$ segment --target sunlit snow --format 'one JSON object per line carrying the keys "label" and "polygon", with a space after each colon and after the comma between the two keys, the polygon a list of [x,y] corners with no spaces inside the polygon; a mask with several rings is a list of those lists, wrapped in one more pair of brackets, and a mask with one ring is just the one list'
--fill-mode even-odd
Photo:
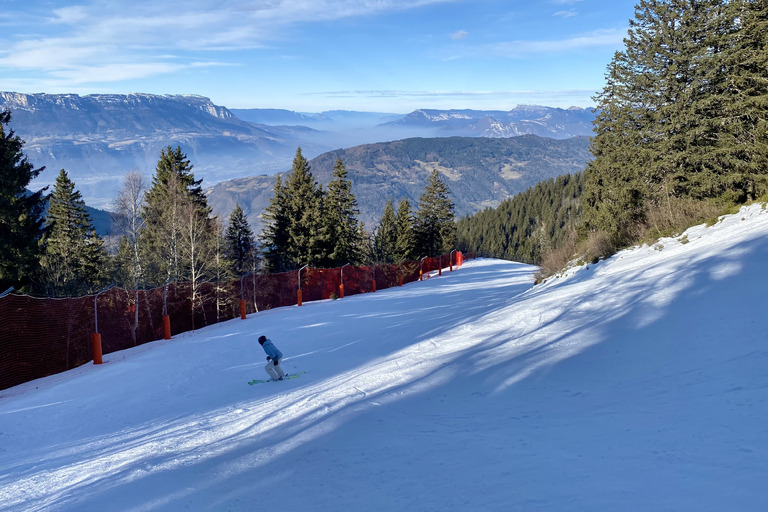
{"label": "sunlit snow", "polygon": [[[0,392],[0,510],[108,511],[340,511],[681,511],[768,511],[768,210],[756,204],[711,226],[697,226],[681,236],[625,251],[595,265],[579,266],[534,287],[533,266],[483,258],[424,281],[368,294],[265,311],[130,350],[105,355],[103,366],[89,365]],[[269,335],[284,354],[286,372],[307,372],[293,380],[248,386],[249,379],[264,378],[265,355],[255,339],[261,334]]]}

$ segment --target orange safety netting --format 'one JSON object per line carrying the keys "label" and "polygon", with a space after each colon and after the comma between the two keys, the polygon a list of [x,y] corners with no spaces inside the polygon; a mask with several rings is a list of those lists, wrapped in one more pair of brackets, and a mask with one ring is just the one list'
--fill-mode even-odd
{"label": "orange safety netting", "polygon": [[305,268],[301,270],[275,274],[252,274],[231,281],[202,283],[193,291],[191,283],[171,283],[165,287],[139,291],[111,288],[97,295],[67,299],[37,298],[13,294],[0,298],[0,389],[5,389],[31,380],[71,369],[94,359],[91,335],[96,332],[100,333],[102,353],[106,354],[164,338],[163,317],[168,316],[171,335],[188,331],[240,316],[243,305],[245,313],[298,304],[299,300],[310,301],[337,298],[384,289],[419,280],[428,273],[451,267],[458,267],[466,256],[456,250],[450,254],[418,261],[357,267],[349,265],[333,269]]}

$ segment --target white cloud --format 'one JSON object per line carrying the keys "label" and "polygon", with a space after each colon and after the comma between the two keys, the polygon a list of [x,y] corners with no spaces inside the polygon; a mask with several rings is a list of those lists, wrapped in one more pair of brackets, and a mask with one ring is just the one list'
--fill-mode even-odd
{"label": "white cloud", "polygon": [[524,58],[537,55],[554,54],[562,54],[570,51],[602,47],[620,47],[626,34],[626,29],[600,29],[563,39],[539,40],[521,40],[509,41],[473,47],[463,50],[462,54],[454,54],[449,59],[489,56],[505,58]]}
{"label": "white cloud", "polygon": [[189,51],[229,51],[259,48],[274,41],[290,37],[290,31],[296,24],[410,9],[430,4],[449,2],[454,0],[267,0],[257,1],[235,0],[228,2],[217,0],[172,0],[166,1],[142,0],[107,2],[88,0],[81,4],[56,8],[41,14],[32,10],[5,12],[0,19],[25,19],[24,23],[15,24],[16,32],[6,30],[0,34],[0,67],[10,70],[35,70],[61,78],[68,77],[75,83],[81,83],[79,76],[102,76],[103,80],[121,80],[177,71],[182,62],[171,66],[155,53],[170,54],[190,65]]}
{"label": "white cloud", "polygon": [[451,39],[458,40],[464,39],[468,37],[469,35],[468,31],[463,30],[459,30],[451,34]]}
{"label": "white cloud", "polygon": [[562,10],[554,13],[553,16],[566,18],[573,17],[578,15],[578,12],[571,10]]}

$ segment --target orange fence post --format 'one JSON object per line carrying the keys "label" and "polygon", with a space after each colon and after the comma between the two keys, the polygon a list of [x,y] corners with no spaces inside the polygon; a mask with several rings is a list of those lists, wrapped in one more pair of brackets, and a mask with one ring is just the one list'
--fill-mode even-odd
{"label": "orange fence post", "polygon": [[168,340],[171,339],[171,332],[170,319],[169,315],[165,314],[162,318],[163,327],[164,339]]}
{"label": "orange fence post", "polygon": [[339,288],[339,298],[344,298],[344,287],[343,283],[340,283]]}
{"label": "orange fence post", "polygon": [[301,271],[310,266],[307,264],[299,269],[298,272],[297,281],[298,285],[297,298],[297,304],[298,306],[302,306],[302,300],[301,279]]}
{"label": "orange fence post", "polygon": [[94,364],[102,364],[102,349],[101,336],[98,327],[98,298],[100,294],[105,292],[115,285],[109,285],[109,286],[95,294],[94,299],[94,331],[91,336],[93,356]]}
{"label": "orange fence post", "polygon": [[398,274],[398,286],[402,287],[403,284],[402,279],[402,274]]}
{"label": "orange fence post", "polygon": [[[240,277],[240,290],[241,294],[240,307],[240,315],[242,320],[246,320],[246,305],[244,293],[244,278],[252,274],[254,272],[248,272]],[[255,290],[254,292],[254,302],[255,300]],[[255,278],[254,281],[255,284]]]}
{"label": "orange fence post", "polygon": [[373,280],[372,281],[372,292],[375,293],[376,291],[376,283],[375,279]]}
{"label": "orange fence post", "polygon": [[102,348],[101,337],[100,333],[95,332],[91,334],[92,348],[93,356],[93,360],[94,364],[102,364]]}

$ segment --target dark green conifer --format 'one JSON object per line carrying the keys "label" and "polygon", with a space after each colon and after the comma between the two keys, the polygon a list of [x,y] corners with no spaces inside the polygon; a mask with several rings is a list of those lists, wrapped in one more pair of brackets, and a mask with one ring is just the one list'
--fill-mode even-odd
{"label": "dark green conifer", "polygon": [[292,268],[288,247],[290,242],[289,229],[290,222],[288,217],[289,211],[287,188],[282,183],[281,177],[277,174],[272,196],[264,214],[264,227],[260,236],[263,247],[266,270],[273,273],[286,271]]}
{"label": "dark green conifer", "polygon": [[766,0],[642,0],[637,4],[623,51],[617,52],[608,67],[605,86],[596,99],[598,114],[592,148],[594,159],[587,168],[585,180],[584,210],[586,225],[592,230],[604,231],[617,246],[632,243],[649,221],[649,214],[658,219],[660,212],[673,219],[679,206],[695,201],[742,202],[766,192],[768,177],[768,127],[767,41]]}
{"label": "dark green conifer", "polygon": [[44,167],[35,169],[22,152],[24,141],[15,135],[14,131],[8,128],[11,118],[10,110],[0,111],[0,293],[12,286],[20,289],[29,283],[37,269],[40,251],[39,242],[42,235],[44,202],[43,197],[44,188],[32,194],[27,189],[29,183],[43,171]]}
{"label": "dark green conifer", "polygon": [[102,240],[96,233],[79,191],[75,190],[75,184],[69,178],[66,172],[63,168],[56,180],[53,192],[50,197],[46,220],[46,232],[42,240],[43,252],[41,259],[41,287],[48,295],[65,296],[73,296],[95,291],[103,284],[105,257]]}
{"label": "dark green conifer", "polygon": [[411,260],[419,256],[415,253],[415,236],[413,226],[414,221],[410,201],[405,197],[398,205],[396,216],[396,241],[394,255],[394,261],[398,263],[405,260]]}
{"label": "dark green conifer", "polygon": [[360,249],[358,239],[358,223],[357,216],[359,212],[357,202],[351,190],[352,185],[348,177],[347,171],[340,158],[338,158],[334,167],[332,180],[329,184],[323,200],[323,211],[328,251],[327,258],[327,266],[334,267],[343,265],[360,259]]}
{"label": "dark green conifer", "polygon": [[392,199],[390,198],[387,202],[374,239],[374,250],[375,260],[384,263],[396,263],[395,257],[397,241],[397,221]]}
{"label": "dark green conifer", "polygon": [[306,264],[317,265],[322,256],[317,249],[321,245],[320,232],[322,224],[321,205],[322,191],[318,186],[311,172],[311,168],[307,160],[303,156],[299,147],[294,158],[291,172],[286,181],[285,198],[287,207],[288,233],[287,253],[291,264],[291,268],[298,268]]}
{"label": "dark green conifer", "polygon": [[256,249],[254,236],[243,211],[238,203],[229,218],[229,222],[224,235],[224,257],[231,262],[231,269],[234,275],[238,276],[249,272],[253,270]]}
{"label": "dark green conifer", "polygon": [[214,229],[209,217],[211,211],[201,187],[202,180],[195,180],[191,163],[179,147],[173,149],[169,146],[161,152],[150,189],[146,192],[143,213],[145,224],[141,231],[140,238],[141,258],[147,283],[151,286],[160,286],[168,280],[183,279],[189,278],[190,266],[183,260],[184,240],[189,238],[189,228],[205,222],[212,233]]}
{"label": "dark green conifer", "polygon": [[456,232],[453,202],[449,198],[449,190],[441,179],[436,168],[431,174],[424,191],[419,201],[419,207],[414,220],[414,232],[416,251],[422,256],[437,256],[453,249],[456,239]]}

